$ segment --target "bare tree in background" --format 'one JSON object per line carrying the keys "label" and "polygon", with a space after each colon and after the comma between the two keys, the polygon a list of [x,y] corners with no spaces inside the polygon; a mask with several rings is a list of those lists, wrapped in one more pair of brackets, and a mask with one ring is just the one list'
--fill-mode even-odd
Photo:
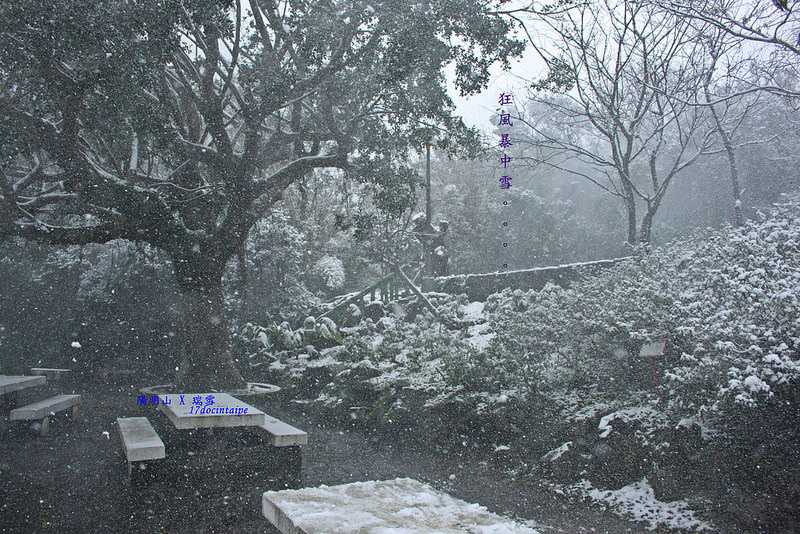
{"label": "bare tree in background", "polygon": [[[744,142],[736,142],[737,133],[744,121],[761,106],[762,92],[749,90],[749,86],[753,81],[753,77],[742,74],[752,63],[740,55],[738,43],[731,35],[714,26],[708,24],[703,42],[708,63],[703,81],[702,101],[708,108],[728,162],[734,211],[735,224],[741,227],[744,223],[742,196],[742,188],[736,154],[737,149],[748,144],[765,143],[767,139],[749,139]],[[750,82],[742,82],[745,77],[749,77]],[[717,74],[722,71],[721,80]]]}
{"label": "bare tree in background", "polygon": [[[654,218],[669,187],[676,175],[691,165],[712,146],[712,131],[704,107],[695,105],[703,78],[692,58],[702,50],[689,23],[650,4],[606,0],[589,4],[565,5],[558,9],[524,10],[547,25],[553,36],[546,50],[531,41],[550,67],[549,76],[534,84],[527,108],[518,118],[527,125],[530,133],[523,142],[529,149],[526,159],[534,165],[545,165],[586,179],[621,201],[627,214],[627,243],[650,243]],[[508,11],[507,15],[527,29],[519,11]],[[644,215],[638,218],[637,208],[644,206]]]}
{"label": "bare tree in background", "polygon": [[800,1],[792,0],[658,0],[658,4],[672,13],[687,20],[713,27],[737,39],[759,43],[775,50],[786,52],[795,56],[800,56],[800,41],[798,37],[800,30],[800,16],[798,12]]}

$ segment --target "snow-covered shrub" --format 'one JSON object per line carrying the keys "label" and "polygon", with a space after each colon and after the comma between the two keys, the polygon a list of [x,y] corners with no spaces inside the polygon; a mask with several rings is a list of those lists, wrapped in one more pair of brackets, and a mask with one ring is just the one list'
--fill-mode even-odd
{"label": "snow-covered shrub", "polygon": [[771,394],[771,387],[799,377],[798,350],[800,346],[800,251],[800,211],[795,205],[780,205],[770,214],[739,229],[730,228],[707,235],[700,235],[656,249],[599,274],[582,277],[567,288],[551,285],[538,292],[506,292],[489,297],[486,308],[496,335],[489,347],[499,360],[516,358],[520,364],[517,382],[525,384],[530,392],[544,387],[588,385],[609,389],[616,383],[630,388],[631,366],[642,366],[638,358],[618,358],[614,353],[622,348],[636,356],[641,342],[666,338],[670,343],[665,357],[658,362],[666,371],[666,396],[674,412],[711,413],[730,401],[751,406]]}
{"label": "snow-covered shrub", "polygon": [[313,274],[319,277],[323,280],[324,286],[328,289],[337,289],[343,286],[345,281],[345,274],[343,264],[341,260],[332,256],[326,255],[318,260],[314,265],[312,270]]}
{"label": "snow-covered shrub", "polygon": [[698,388],[711,386],[718,400],[731,400],[753,406],[759,399],[772,395],[772,387],[800,377],[800,209],[794,204],[776,206],[770,215],[749,223],[743,228],[715,234],[703,240],[698,239],[659,251],[650,260],[662,262],[663,275],[671,280],[669,297],[673,300],[670,310],[678,320],[676,341],[681,350],[680,359],[669,371],[668,379],[685,393],[675,400],[683,402],[695,400]]}
{"label": "snow-covered shrub", "polygon": [[269,216],[258,221],[252,230],[245,244],[244,262],[239,256],[230,261],[224,280],[226,299],[232,312],[229,322],[235,328],[248,321],[279,322],[291,319],[311,307],[319,304],[319,298],[308,289],[309,278],[306,274],[303,252],[308,246],[308,236],[294,226],[288,214],[283,209],[273,209]]}
{"label": "snow-covered shrub", "polygon": [[800,208],[783,204],[768,215],[743,227],[702,234],[648,251],[606,270],[587,274],[565,287],[549,284],[539,291],[507,290],[489,297],[486,303],[468,303],[464,297],[430,295],[442,315],[464,322],[464,329],[447,330],[417,302],[406,304],[406,316],[385,317],[376,323],[365,318],[356,328],[344,329],[342,346],[334,358],[352,371],[337,375],[324,393],[324,403],[340,405],[353,391],[368,392],[375,398],[392,399],[393,410],[401,410],[411,401],[432,408],[456,401],[481,413],[500,413],[514,404],[581,397],[578,407],[613,399],[617,409],[632,408],[655,399],[650,368],[637,354],[643,342],[668,339],[667,353],[657,362],[663,383],[664,426],[674,426],[682,419],[696,417],[698,421],[717,415],[726,416],[769,397],[776,387],[799,377],[798,349],[800,345],[800,221]]}
{"label": "snow-covered shrub", "polygon": [[306,317],[302,327],[294,329],[286,322],[279,324],[274,323],[266,326],[262,326],[251,323],[247,323],[240,329],[232,334],[233,342],[238,345],[257,349],[248,355],[251,366],[257,367],[265,363],[288,358],[304,353],[317,352],[321,349],[340,343],[342,338],[337,326],[330,318],[325,317],[318,320],[313,317]]}

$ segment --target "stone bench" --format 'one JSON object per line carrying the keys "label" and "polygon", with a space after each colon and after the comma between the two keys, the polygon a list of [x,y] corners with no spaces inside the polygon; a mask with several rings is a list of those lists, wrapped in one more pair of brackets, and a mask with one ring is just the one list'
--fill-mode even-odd
{"label": "stone bench", "polygon": [[290,488],[299,485],[302,466],[302,447],[308,443],[308,433],[266,414],[265,422],[255,427],[271,446],[280,448],[279,456],[282,467],[285,473],[291,479]]}
{"label": "stone bench", "polygon": [[30,368],[31,375],[44,376],[49,380],[58,380],[72,371],[70,369],[52,368]]}
{"label": "stone bench", "polygon": [[47,435],[49,428],[49,417],[59,411],[72,408],[72,417],[73,421],[77,419],[78,411],[77,405],[80,401],[81,395],[58,395],[21,407],[11,410],[8,420],[39,420],[40,424],[38,431],[43,436]]}
{"label": "stone bench", "polygon": [[308,438],[306,432],[299,429],[268,415],[267,414],[265,423],[257,426],[267,438],[271,444],[276,447],[302,446],[307,444]]}
{"label": "stone bench", "polygon": [[146,417],[131,417],[129,418],[117,418],[117,422],[123,447],[125,451],[128,467],[128,476],[130,479],[132,468],[132,463],[166,458],[164,444]]}

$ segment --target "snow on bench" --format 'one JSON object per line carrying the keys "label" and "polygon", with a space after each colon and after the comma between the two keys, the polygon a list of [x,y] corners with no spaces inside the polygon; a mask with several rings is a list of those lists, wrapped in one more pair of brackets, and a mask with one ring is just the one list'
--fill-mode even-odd
{"label": "snow on bench", "polygon": [[47,435],[49,428],[49,416],[55,414],[56,412],[72,408],[72,419],[76,421],[78,412],[77,406],[80,401],[81,395],[58,395],[24,406],[11,410],[9,420],[40,420],[39,433],[43,436]]}
{"label": "snow on bench", "polygon": [[66,376],[71,371],[70,369],[52,368],[31,368],[30,371],[32,375],[45,376],[49,380],[59,380],[62,376]]}
{"label": "snow on bench", "polygon": [[257,426],[268,435],[271,444],[276,447],[299,446],[306,445],[308,440],[306,432],[299,429],[268,415],[267,414],[265,423]]}
{"label": "snow on bench", "polygon": [[335,486],[323,486],[293,490],[268,491],[263,494],[262,509],[264,516],[283,534],[319,534],[369,532],[406,532],[423,533],[428,532],[469,533],[539,534],[536,530],[488,511],[485,507],[451,497],[413,479],[405,478],[396,480],[359,482]]}
{"label": "snow on bench", "polygon": [[165,448],[164,444],[146,417],[133,417],[129,418],[117,418],[117,422],[123,447],[125,451],[128,464],[128,475],[130,478],[133,462],[138,462],[165,458]]}

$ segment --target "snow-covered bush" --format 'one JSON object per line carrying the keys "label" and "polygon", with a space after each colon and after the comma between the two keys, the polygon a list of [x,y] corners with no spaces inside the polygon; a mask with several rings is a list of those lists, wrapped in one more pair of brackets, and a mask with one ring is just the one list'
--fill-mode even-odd
{"label": "snow-covered bush", "polygon": [[619,352],[636,355],[642,341],[668,339],[668,352],[659,364],[666,369],[666,396],[674,412],[713,413],[731,401],[749,406],[770,395],[773,386],[800,377],[798,350],[800,346],[800,251],[800,211],[796,205],[777,206],[770,214],[739,229],[732,228],[687,239],[656,249],[599,274],[584,277],[567,288],[551,285],[538,292],[507,292],[491,296],[486,305],[496,336],[489,347],[500,358],[517,358],[520,363],[518,382],[528,378],[528,388],[581,385],[613,389],[614,381],[630,389],[630,367],[637,364],[638,358],[618,357]]}
{"label": "snow-covered bush", "polygon": [[412,399],[429,407],[457,401],[480,412],[500,413],[506,405],[547,400],[563,405],[558,399],[578,397],[591,404],[613,399],[620,408],[641,405],[644,391],[655,399],[650,368],[637,354],[643,342],[668,339],[667,353],[657,363],[663,378],[663,425],[672,426],[684,418],[705,418],[728,415],[769,397],[776,386],[800,377],[798,350],[800,346],[800,208],[781,204],[768,215],[739,229],[731,228],[702,234],[648,251],[601,272],[588,273],[565,287],[549,284],[539,291],[508,290],[490,296],[486,303],[467,303],[466,298],[438,294],[431,297],[441,314],[464,323],[462,330],[448,330],[417,302],[407,303],[405,317],[387,317],[375,322],[365,319],[356,328],[344,329],[343,345],[335,357],[340,364],[353,370],[336,375],[322,400],[339,404],[348,392],[369,390],[385,404],[391,398],[394,411]]}
{"label": "snow-covered bush", "polygon": [[676,340],[681,351],[680,360],[669,370],[668,379],[683,391],[679,401],[693,400],[699,387],[712,386],[718,400],[731,399],[746,405],[755,405],[758,400],[771,395],[773,386],[784,384],[800,376],[800,213],[796,205],[785,204],[775,208],[770,215],[749,223],[741,229],[715,234],[703,240],[698,239],[653,254],[649,262],[662,264],[663,275],[672,281],[669,297],[673,300],[670,310],[677,319]]}
{"label": "snow-covered bush", "polygon": [[342,287],[345,282],[345,273],[342,261],[332,256],[326,255],[318,260],[314,265],[312,272],[322,279],[325,287],[328,289],[337,289]]}
{"label": "snow-covered bush", "polygon": [[277,360],[286,359],[302,353],[315,352],[319,350],[341,342],[342,338],[337,326],[329,317],[321,318],[307,317],[300,328],[292,328],[288,322],[263,326],[247,323],[240,329],[232,334],[232,340],[238,346],[243,346],[251,350],[255,347],[255,352],[250,352],[248,356],[249,362],[253,368]]}
{"label": "snow-covered bush", "polygon": [[292,319],[320,302],[308,287],[309,278],[306,274],[303,252],[308,246],[308,237],[292,224],[290,217],[283,209],[273,209],[269,216],[259,221],[251,231],[245,247],[244,262],[241,257],[231,261],[224,280],[227,301],[233,313],[229,319],[234,328],[248,321],[279,322]]}

